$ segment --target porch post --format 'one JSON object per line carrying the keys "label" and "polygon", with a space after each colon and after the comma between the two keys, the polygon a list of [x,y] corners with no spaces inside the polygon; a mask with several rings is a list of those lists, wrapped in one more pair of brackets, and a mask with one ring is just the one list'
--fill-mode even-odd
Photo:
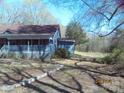
{"label": "porch post", "polygon": [[41,55],[40,44],[40,39],[38,39],[38,49],[39,55],[38,55],[40,59]]}
{"label": "porch post", "polygon": [[10,42],[11,41],[7,40],[7,47],[8,49],[7,50],[9,54],[10,46]]}

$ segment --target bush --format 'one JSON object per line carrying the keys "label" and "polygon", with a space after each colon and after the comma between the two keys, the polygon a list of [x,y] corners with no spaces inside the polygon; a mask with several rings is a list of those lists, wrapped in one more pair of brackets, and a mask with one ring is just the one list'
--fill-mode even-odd
{"label": "bush", "polygon": [[108,55],[110,56],[107,56],[103,58],[99,61],[101,61],[101,63],[106,64],[113,64],[114,63],[113,60],[112,56]]}
{"label": "bush", "polygon": [[66,49],[62,48],[58,48],[55,52],[54,56],[52,57],[57,58],[70,58],[71,57],[70,52]]}
{"label": "bush", "polygon": [[115,48],[110,55],[107,56],[102,59],[102,63],[111,64],[119,64],[124,65],[124,49],[119,49]]}

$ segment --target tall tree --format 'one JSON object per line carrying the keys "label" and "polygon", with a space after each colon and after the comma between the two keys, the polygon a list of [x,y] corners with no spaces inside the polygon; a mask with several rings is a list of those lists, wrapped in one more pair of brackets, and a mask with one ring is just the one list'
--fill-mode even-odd
{"label": "tall tree", "polygon": [[85,42],[86,40],[86,34],[79,23],[77,22],[76,22],[73,21],[69,23],[66,30],[66,37],[68,38],[75,39],[76,43],[76,45],[78,45]]}

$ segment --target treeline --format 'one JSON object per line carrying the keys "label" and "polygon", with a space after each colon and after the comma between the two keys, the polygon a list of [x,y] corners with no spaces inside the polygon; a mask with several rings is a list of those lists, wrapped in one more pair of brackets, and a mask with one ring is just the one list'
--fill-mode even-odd
{"label": "treeline", "polygon": [[94,35],[86,35],[86,33],[84,29],[82,29],[82,27],[79,23],[75,22],[71,22],[67,27],[66,33],[66,37],[70,38],[75,39],[76,43],[76,50],[80,51],[91,52],[104,52],[108,53],[109,51],[109,55],[101,59],[100,60],[99,62],[107,64],[112,64],[110,65],[117,64],[114,66],[118,67],[115,69],[124,69],[124,29],[117,29],[115,33],[114,33],[110,36],[100,37],[96,35],[92,34]]}
{"label": "treeline", "polygon": [[97,35],[93,33],[89,33],[85,31],[85,28],[84,30],[80,23],[72,21],[72,23],[71,21],[67,27],[66,32],[66,37],[69,38],[75,39],[76,43],[76,50],[86,52],[110,52],[111,43],[112,39],[112,37],[100,37]]}
{"label": "treeline", "polygon": [[118,29],[114,35],[113,36],[111,42],[110,50],[111,54],[104,58],[103,60],[110,64],[118,64],[119,65],[119,69],[122,68],[124,68],[124,30],[122,29]]}
{"label": "treeline", "polygon": [[88,41],[86,43],[78,45],[76,48],[78,51],[89,52],[109,52],[110,50],[111,43],[109,42],[111,42],[111,38],[109,37],[101,37],[94,35],[96,36],[93,36],[89,38],[88,37]]}

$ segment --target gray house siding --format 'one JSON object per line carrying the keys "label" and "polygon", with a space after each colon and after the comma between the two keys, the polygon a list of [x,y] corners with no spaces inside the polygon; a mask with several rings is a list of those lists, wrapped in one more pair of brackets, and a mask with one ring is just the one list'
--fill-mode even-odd
{"label": "gray house siding", "polygon": [[46,61],[50,60],[51,57],[54,53],[57,47],[57,41],[60,37],[61,39],[60,31],[56,31],[53,37],[50,37],[48,41],[48,44],[33,45],[29,44],[28,46],[28,44],[24,45],[11,45],[9,42],[4,45],[1,49],[1,50],[5,52],[2,54],[6,54],[8,55],[13,54],[17,57],[23,57],[23,56],[30,59],[31,58],[39,58]]}
{"label": "gray house siding", "polygon": [[57,45],[59,44],[57,44],[58,42],[57,43],[58,39],[62,38],[61,37],[60,31],[56,31],[56,32],[53,37],[53,39],[49,39],[49,45],[50,51],[49,51],[51,55],[53,55],[58,47]]}
{"label": "gray house siding", "polygon": [[71,42],[61,41],[63,42],[59,42],[58,47],[58,48],[62,48],[66,49],[70,52],[71,56],[74,54],[75,46],[75,42]]}
{"label": "gray house siding", "polygon": [[50,49],[49,45],[29,45],[29,47],[26,45],[11,45],[7,46],[9,45],[4,45],[1,49],[4,53],[5,54],[9,54],[7,55],[13,54],[17,57],[22,56],[24,56],[28,58],[43,58],[47,55],[50,54]]}
{"label": "gray house siding", "polygon": [[61,37],[60,31],[56,31],[56,32],[53,38],[53,44],[55,45],[55,49],[57,49],[58,41]]}

